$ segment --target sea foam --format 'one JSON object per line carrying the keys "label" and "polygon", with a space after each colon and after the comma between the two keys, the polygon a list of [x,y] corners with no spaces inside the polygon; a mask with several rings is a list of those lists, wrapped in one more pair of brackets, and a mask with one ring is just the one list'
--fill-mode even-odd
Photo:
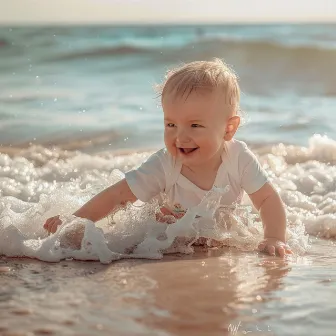
{"label": "sea foam", "polygon": [[[84,260],[99,260],[104,263],[123,258],[162,258],[164,253],[192,253],[194,244],[202,242],[208,247],[226,245],[249,251],[255,250],[263,236],[262,224],[248,197],[244,197],[243,204],[232,210],[218,207],[221,194],[227,191],[214,189],[209,192],[199,206],[188,210],[185,216],[173,224],[157,223],[155,215],[159,205],[154,202],[147,204],[137,202],[96,223],[70,215],[78,208],[100,191],[123,178],[125,171],[137,166],[151,154],[151,152],[135,153],[117,156],[112,153],[90,155],[79,152],[66,152],[56,149],[52,150],[41,147],[31,147],[12,158],[4,154],[0,154],[0,254],[8,256],[24,256],[54,262],[69,258]],[[336,237],[336,141],[324,136],[316,135],[309,140],[309,147],[288,146],[280,144],[267,148],[256,149],[261,163],[268,172],[271,180],[280,194],[285,205],[288,219],[288,231],[287,242],[296,254],[303,254],[309,247],[308,234],[331,239]],[[43,228],[44,220],[55,215],[60,215],[63,223],[55,234],[49,235]],[[84,238],[79,245],[71,242],[72,236],[80,231]]]}

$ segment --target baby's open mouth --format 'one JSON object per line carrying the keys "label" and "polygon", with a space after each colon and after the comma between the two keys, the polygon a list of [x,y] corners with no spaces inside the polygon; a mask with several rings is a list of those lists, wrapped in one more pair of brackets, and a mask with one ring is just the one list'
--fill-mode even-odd
{"label": "baby's open mouth", "polygon": [[193,152],[199,148],[197,147],[195,148],[179,148],[179,151],[185,154],[189,154],[189,153]]}

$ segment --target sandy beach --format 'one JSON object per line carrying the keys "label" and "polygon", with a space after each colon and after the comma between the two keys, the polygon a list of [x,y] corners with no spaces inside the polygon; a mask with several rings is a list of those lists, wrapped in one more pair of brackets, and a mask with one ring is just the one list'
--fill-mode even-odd
{"label": "sandy beach", "polygon": [[[26,259],[0,258],[1,273],[0,331],[2,336],[59,335],[244,335],[294,335],[304,335],[308,329],[311,334],[318,334],[322,328],[324,336],[333,335],[335,326],[331,312],[336,309],[334,300],[330,300],[330,293],[336,288],[336,269],[330,264],[336,262],[335,248],[332,242],[316,240],[308,256],[283,260],[261,254],[240,252],[233,248],[213,249],[202,251],[198,250],[192,255],[171,255],[159,261],[137,260],[116,262],[106,266],[96,262],[63,261],[59,263],[47,263]],[[325,314],[321,306],[330,313]]]}

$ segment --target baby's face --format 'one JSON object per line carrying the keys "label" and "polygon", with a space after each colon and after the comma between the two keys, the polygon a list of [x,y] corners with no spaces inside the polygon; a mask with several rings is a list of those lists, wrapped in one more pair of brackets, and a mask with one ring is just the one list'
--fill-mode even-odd
{"label": "baby's face", "polygon": [[229,108],[225,103],[223,97],[215,92],[211,93],[207,92],[192,92],[186,100],[185,97],[172,99],[168,97],[163,99],[162,105],[163,105],[165,129],[164,136],[166,146],[171,155],[179,157],[182,161],[182,163],[190,167],[203,165],[220,157],[222,151],[227,122],[230,117]]}

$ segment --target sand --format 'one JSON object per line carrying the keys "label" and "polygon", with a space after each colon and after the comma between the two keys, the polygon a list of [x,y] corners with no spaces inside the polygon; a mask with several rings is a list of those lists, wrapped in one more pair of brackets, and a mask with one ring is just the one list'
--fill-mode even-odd
{"label": "sand", "polygon": [[245,253],[232,248],[200,250],[191,255],[170,255],[159,261],[139,260],[126,260],[106,265],[94,262],[65,261],[53,264],[26,259],[0,258],[1,299],[0,304],[0,335],[7,335],[219,335],[305,335],[309,329],[309,334],[334,335],[334,313],[336,308],[335,299],[336,271],[335,264],[336,258],[335,247],[331,241],[316,240],[308,255],[285,260],[254,252]]}

